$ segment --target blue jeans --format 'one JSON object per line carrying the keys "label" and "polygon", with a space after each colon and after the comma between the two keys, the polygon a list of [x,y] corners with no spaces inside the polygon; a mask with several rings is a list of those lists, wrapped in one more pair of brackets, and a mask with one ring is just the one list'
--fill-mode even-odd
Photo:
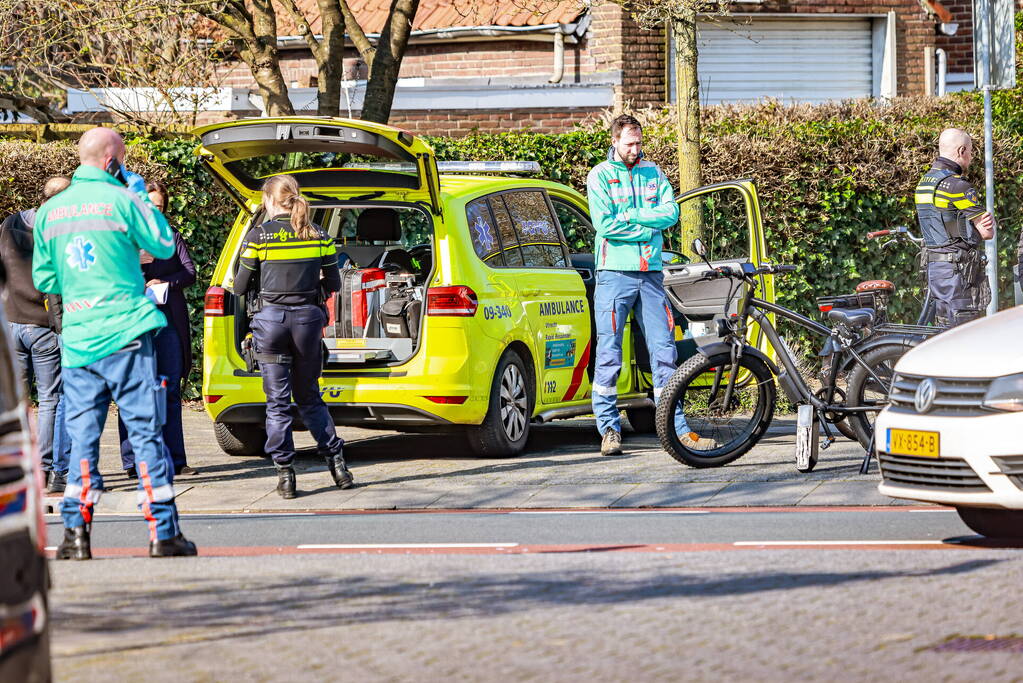
{"label": "blue jeans", "polygon": [[[163,440],[169,452],[176,472],[187,464],[183,434],[180,388],[183,370],[183,359],[178,332],[169,324],[156,334],[154,341],[158,375],[165,377],[167,381],[166,404],[166,420],[162,430]],[[135,467],[135,456],[124,421],[118,416],[118,427],[123,469]]]}
{"label": "blue jeans", "polygon": [[291,400],[293,395],[303,421],[316,441],[320,455],[326,456],[341,452],[343,442],[337,435],[331,415],[320,395],[318,382],[322,366],[322,332],[325,321],[323,310],[316,306],[309,305],[292,307],[266,306],[252,318],[251,327],[257,353],[290,356],[290,362],[281,363],[259,362],[267,401],[266,414],[267,439],[265,450],[278,467],[290,467],[295,455],[292,427]]}
{"label": "blue jeans", "polygon": [[[598,270],[594,298],[594,305],[597,342],[592,391],[592,403],[599,433],[603,434],[610,429],[621,432],[620,414],[617,404],[617,383],[622,363],[622,346],[625,324],[631,312],[633,313],[645,336],[652,371],[655,403],[676,368],[677,353],[674,338],[674,320],[663,286],[663,274],[659,271],[622,271]],[[685,434],[690,430],[682,413],[678,409],[675,422],[677,434]]]}
{"label": "blue jeans", "polygon": [[64,424],[64,403],[61,399],[62,390],[60,337],[48,327],[10,322],[9,326],[18,360],[18,367],[23,385],[28,388],[32,379],[36,382],[38,399],[37,430],[38,445],[43,471],[67,472],[70,445]]}
{"label": "blue jeans", "polygon": [[165,455],[161,434],[166,400],[164,396],[165,389],[158,381],[154,356],[153,332],[142,335],[119,351],[83,367],[64,369],[67,405],[67,426],[72,442],[72,456],[61,510],[65,526],[71,528],[88,524],[92,521],[92,509],[103,491],[103,481],[98,469],[99,445],[111,398],[116,402],[135,450],[139,471],[138,494],[139,507],[148,523],[151,541],[168,539],[180,534],[173,484],[173,465]]}

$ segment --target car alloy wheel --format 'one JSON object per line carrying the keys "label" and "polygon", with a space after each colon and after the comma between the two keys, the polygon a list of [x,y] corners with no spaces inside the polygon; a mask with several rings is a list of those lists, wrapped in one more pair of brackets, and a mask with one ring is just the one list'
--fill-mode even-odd
{"label": "car alloy wheel", "polygon": [[522,435],[525,429],[528,418],[528,402],[524,377],[518,368],[510,363],[505,369],[501,382],[500,394],[501,416],[503,427],[508,438],[512,441],[517,441]]}

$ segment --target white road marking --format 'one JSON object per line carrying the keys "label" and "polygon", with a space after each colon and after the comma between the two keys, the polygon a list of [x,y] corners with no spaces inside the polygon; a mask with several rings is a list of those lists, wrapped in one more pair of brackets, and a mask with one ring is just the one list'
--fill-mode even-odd
{"label": "white road marking", "polygon": [[299,549],[438,549],[461,548],[511,548],[518,547],[519,543],[412,543],[410,544],[304,544],[295,546]]}
{"label": "white road marking", "polygon": [[757,541],[733,542],[732,546],[830,546],[855,545],[943,545],[943,541],[937,540],[819,540],[817,541]]}
{"label": "white road marking", "polygon": [[917,513],[932,513],[936,512],[949,513],[953,513],[957,511],[955,509],[943,508],[937,508],[933,509],[912,509],[908,512]]}
{"label": "white road marking", "polygon": [[519,515],[578,515],[593,514],[597,515],[608,514],[649,515],[657,514],[680,515],[701,515],[710,514],[710,511],[704,510],[658,510],[624,509],[604,510],[537,510],[527,511],[517,510],[509,512],[508,514]]}

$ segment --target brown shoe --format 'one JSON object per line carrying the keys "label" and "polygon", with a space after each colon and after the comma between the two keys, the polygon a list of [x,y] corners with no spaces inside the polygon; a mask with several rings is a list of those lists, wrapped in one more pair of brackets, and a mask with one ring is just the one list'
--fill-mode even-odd
{"label": "brown shoe", "polygon": [[613,429],[608,429],[603,436],[601,446],[601,455],[606,456],[614,456],[623,454],[621,446],[621,433]]}
{"label": "brown shoe", "polygon": [[688,448],[702,451],[717,449],[720,445],[717,441],[711,438],[704,438],[694,432],[679,436],[681,443]]}

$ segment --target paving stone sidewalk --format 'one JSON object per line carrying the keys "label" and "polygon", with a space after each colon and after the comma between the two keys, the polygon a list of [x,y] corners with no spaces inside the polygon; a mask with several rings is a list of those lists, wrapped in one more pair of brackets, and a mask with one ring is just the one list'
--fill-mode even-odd
{"label": "paving stone sidewalk", "polygon": [[[285,502],[275,494],[276,476],[270,461],[262,457],[228,457],[217,448],[210,419],[201,410],[185,409],[184,420],[189,462],[200,474],[177,478],[179,508],[185,513],[208,512],[310,510],[512,508],[877,505],[901,504],[877,493],[878,474],[875,464],[868,475],[858,474],[863,452],[858,445],[841,437],[822,457],[813,473],[801,474],[794,467],[794,421],[777,419],[765,439],[737,462],[721,468],[694,469],[676,462],[661,449],[655,435],[624,434],[624,457],[602,457],[592,419],[567,420],[535,427],[526,454],[510,459],[480,459],[472,456],[460,438],[343,428],[347,457],[358,486],[348,491],[337,491],[305,432],[296,435],[301,450],[296,463],[299,497]],[[100,465],[108,492],[100,503],[100,512],[135,512],[135,485],[123,474],[116,446],[116,420],[112,411],[104,436]]]}

